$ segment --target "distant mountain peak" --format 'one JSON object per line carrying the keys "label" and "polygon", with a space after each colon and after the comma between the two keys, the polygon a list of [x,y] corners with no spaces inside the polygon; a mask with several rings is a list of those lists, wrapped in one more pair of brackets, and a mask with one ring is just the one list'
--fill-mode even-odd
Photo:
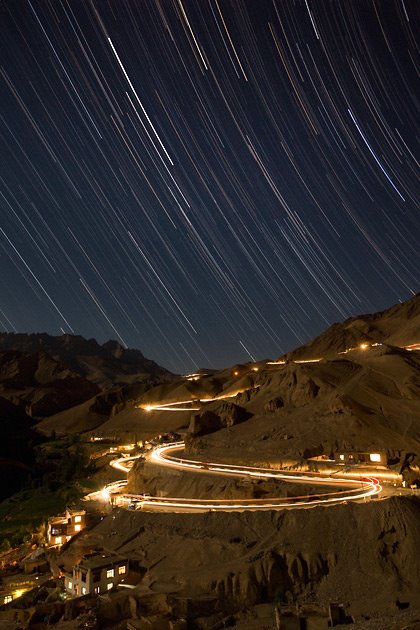
{"label": "distant mountain peak", "polygon": [[153,361],[144,357],[140,350],[123,348],[120,343],[115,340],[110,340],[101,345],[94,338],[86,339],[79,335],[64,334],[59,336],[55,336],[44,333],[0,333],[0,351],[13,350],[28,353],[33,353],[42,351],[63,362],[80,375],[98,383],[112,383],[126,380],[126,376],[144,373],[148,373],[152,375],[171,375],[170,372]]}

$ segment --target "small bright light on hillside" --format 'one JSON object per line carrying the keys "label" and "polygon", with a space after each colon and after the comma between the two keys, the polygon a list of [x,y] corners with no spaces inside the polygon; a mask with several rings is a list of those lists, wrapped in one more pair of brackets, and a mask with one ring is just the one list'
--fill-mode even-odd
{"label": "small bright light on hillside", "polygon": [[105,501],[109,501],[110,497],[110,495],[107,489],[105,488],[104,488],[101,493],[102,499]]}
{"label": "small bright light on hillside", "polygon": [[359,348],[362,350],[366,350],[368,347],[368,343],[363,343],[359,345]]}

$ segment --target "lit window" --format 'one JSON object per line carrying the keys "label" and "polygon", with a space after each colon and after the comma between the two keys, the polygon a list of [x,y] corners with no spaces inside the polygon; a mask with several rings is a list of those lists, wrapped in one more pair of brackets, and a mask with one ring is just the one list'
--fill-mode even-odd
{"label": "lit window", "polygon": [[75,526],[75,531],[77,532],[81,530],[81,526],[82,525],[78,524],[76,525]]}
{"label": "lit window", "polygon": [[339,457],[339,459],[343,461],[344,459],[344,454],[340,454]]}
{"label": "lit window", "polygon": [[114,569],[112,568],[113,569],[108,569],[106,575],[107,579],[108,578],[114,577]]}
{"label": "lit window", "polygon": [[94,592],[95,594],[99,594],[100,590],[100,587],[98,586],[94,588]]}
{"label": "lit window", "polygon": [[113,588],[114,584],[112,582],[108,584],[107,585],[107,590],[111,590]]}
{"label": "lit window", "polygon": [[68,587],[71,591],[73,589],[73,585],[72,581],[69,581],[68,583]]}
{"label": "lit window", "polygon": [[373,462],[380,462],[381,460],[381,455],[377,453],[371,453],[370,456],[370,461]]}
{"label": "lit window", "polygon": [[82,587],[82,595],[85,595],[87,592],[86,587]]}
{"label": "lit window", "polygon": [[55,540],[56,544],[61,544],[62,540],[61,536],[57,536]]}
{"label": "lit window", "polygon": [[74,519],[75,523],[80,523],[81,521],[81,517],[80,515],[76,515]]}
{"label": "lit window", "polygon": [[126,572],[126,566],[119,566],[118,571],[119,575],[127,573]]}
{"label": "lit window", "polygon": [[6,604],[12,602],[13,598],[12,595],[6,595],[4,598],[4,604]]}

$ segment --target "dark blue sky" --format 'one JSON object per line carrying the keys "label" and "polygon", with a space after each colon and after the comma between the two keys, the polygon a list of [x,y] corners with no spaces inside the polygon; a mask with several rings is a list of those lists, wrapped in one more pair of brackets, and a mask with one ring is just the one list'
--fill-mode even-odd
{"label": "dark blue sky", "polygon": [[0,331],[74,333],[104,341],[113,337],[174,371],[187,371],[198,366],[219,367],[254,358],[275,357],[311,338],[332,323],[358,313],[380,310],[420,290],[420,214],[418,206],[418,124],[416,64],[418,60],[419,3],[415,1],[231,0],[66,0],[51,2],[4,0],[0,3]]}

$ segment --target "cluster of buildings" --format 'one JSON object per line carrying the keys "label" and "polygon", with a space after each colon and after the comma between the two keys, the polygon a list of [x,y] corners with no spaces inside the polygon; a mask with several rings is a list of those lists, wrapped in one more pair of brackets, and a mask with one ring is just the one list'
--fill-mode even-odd
{"label": "cluster of buildings", "polygon": [[[71,572],[64,574],[64,583],[66,592],[70,595],[75,597],[91,594],[95,595],[104,594],[118,586],[133,587],[139,580],[138,574],[134,572],[129,573],[129,562],[127,558],[114,554],[108,554],[104,552],[97,552],[83,557],[81,561],[73,567]],[[47,537],[49,548],[60,547],[67,542],[76,534],[83,530],[86,526],[86,510],[73,510],[67,509],[64,515],[48,518]]]}

